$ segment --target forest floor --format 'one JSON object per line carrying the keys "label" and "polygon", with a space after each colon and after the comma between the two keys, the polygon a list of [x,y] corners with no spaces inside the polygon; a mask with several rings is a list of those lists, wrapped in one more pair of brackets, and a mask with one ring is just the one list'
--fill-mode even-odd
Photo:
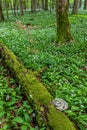
{"label": "forest floor", "polygon": [[[54,97],[61,98],[68,102],[69,108],[63,112],[68,115],[69,118],[75,122],[79,128],[81,130],[87,130],[87,27],[87,12],[83,11],[78,11],[78,15],[74,15],[70,14],[69,17],[70,22],[71,26],[71,31],[73,36],[75,40],[74,42],[69,44],[59,45],[55,44],[56,30],[56,18],[55,13],[54,11],[51,15],[49,12],[42,12],[42,11],[35,14],[30,13],[23,16],[10,17],[10,19],[4,22],[0,23],[0,41],[4,43],[9,48],[17,55],[26,67],[31,70],[35,73],[39,73],[39,77],[41,81],[46,86],[48,90]],[[6,107],[10,104],[12,104],[8,102],[13,94],[13,98],[12,103],[14,104],[20,101],[19,105],[22,107],[21,111],[19,108],[18,113],[19,113],[23,114],[23,107],[29,106],[31,114],[32,110],[25,100],[22,103],[22,97],[18,96],[17,92],[22,93],[18,90],[14,92],[14,87],[9,87],[9,83],[11,84],[7,79],[8,76],[3,76],[3,72],[1,75],[2,69],[4,72],[2,65],[0,67],[0,81],[1,79],[0,84],[1,90],[7,95],[1,95],[1,99],[6,98],[4,99],[8,101],[1,102],[2,106],[1,108],[3,111],[2,113],[3,120],[5,120],[3,116],[7,110],[3,110],[3,106],[5,103]],[[27,122],[26,120],[30,121],[30,116],[29,118],[27,114],[25,116],[25,124],[24,124],[20,127],[24,127]],[[16,112],[12,111],[12,115],[10,111],[9,110],[7,117],[8,115],[8,119]],[[14,122],[18,122],[16,121],[19,120],[19,114],[18,115],[18,119],[14,119]],[[2,90],[3,83],[5,84],[5,88],[3,89]],[[11,105],[12,109],[8,108],[13,111],[13,105]],[[21,123],[24,119],[21,118],[20,121]],[[8,86],[9,88],[8,91],[6,91],[7,87]],[[13,78],[12,80],[11,78],[11,82],[14,82]],[[16,87],[16,89],[20,89],[20,87]],[[10,88],[10,92],[12,93],[8,93]],[[13,122],[12,126],[15,124]],[[29,127],[31,126],[26,126]],[[33,129],[32,127],[31,130]]]}
{"label": "forest floor", "polygon": [[20,84],[19,86],[15,81],[13,77],[12,78],[9,72],[2,60],[0,58],[0,130],[27,130],[27,129],[31,130],[35,130],[36,125],[33,121],[33,116],[31,116],[35,113],[34,112],[27,100]]}

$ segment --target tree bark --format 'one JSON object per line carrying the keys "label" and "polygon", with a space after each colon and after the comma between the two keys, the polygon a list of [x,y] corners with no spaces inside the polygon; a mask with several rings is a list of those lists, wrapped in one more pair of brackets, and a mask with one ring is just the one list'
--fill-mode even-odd
{"label": "tree bark", "polygon": [[36,12],[37,4],[37,0],[31,0],[31,11],[35,13]]}
{"label": "tree bark", "polygon": [[84,0],[84,9],[87,9],[87,0]]}
{"label": "tree bark", "polygon": [[46,1],[42,0],[42,8],[44,11],[45,7],[45,2]]}
{"label": "tree bark", "polygon": [[77,14],[78,8],[78,0],[74,0],[73,7],[72,14]]}
{"label": "tree bark", "polygon": [[3,21],[4,20],[4,16],[2,10],[2,1],[0,0],[0,21]]}
{"label": "tree bark", "polygon": [[22,85],[22,89],[23,89],[28,99],[28,100],[32,105],[36,113],[36,118],[40,128],[43,123],[46,125],[47,130],[76,130],[73,124],[63,113],[56,109],[52,103],[53,98],[43,85],[36,79],[32,72],[26,69],[19,61],[17,57],[4,45],[0,43],[0,57],[4,60],[5,66],[6,64],[9,70],[10,70],[11,74],[13,74],[17,81]]}
{"label": "tree bark", "polygon": [[9,5],[8,1],[5,0],[5,7],[6,11],[7,19],[9,19],[9,15],[8,11]]}
{"label": "tree bark", "polygon": [[22,17],[23,13],[23,2],[24,1],[20,0],[20,14]]}
{"label": "tree bark", "polygon": [[82,0],[79,0],[79,8],[83,7],[82,6]]}
{"label": "tree bark", "polygon": [[72,36],[70,32],[70,26],[68,18],[68,6],[67,8],[68,4],[67,0],[56,0],[56,10],[57,24],[57,35],[56,42],[61,44],[65,42],[71,42],[73,40]]}
{"label": "tree bark", "polygon": [[48,0],[45,0],[45,10],[48,10]]}
{"label": "tree bark", "polygon": [[16,16],[16,2],[18,1],[14,0],[13,1],[13,8],[14,16]]}

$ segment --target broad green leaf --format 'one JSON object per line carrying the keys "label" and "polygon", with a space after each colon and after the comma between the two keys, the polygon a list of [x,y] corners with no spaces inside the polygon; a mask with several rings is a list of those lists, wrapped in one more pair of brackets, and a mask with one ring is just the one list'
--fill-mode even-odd
{"label": "broad green leaf", "polygon": [[22,127],[21,125],[21,130],[27,130],[27,126],[23,125]]}
{"label": "broad green leaf", "polygon": [[20,124],[24,123],[24,120],[20,117],[18,116],[14,118],[13,121]]}

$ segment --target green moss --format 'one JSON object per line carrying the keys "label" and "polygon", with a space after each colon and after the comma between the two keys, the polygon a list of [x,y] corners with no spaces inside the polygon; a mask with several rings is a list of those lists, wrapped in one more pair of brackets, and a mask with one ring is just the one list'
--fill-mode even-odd
{"label": "green moss", "polygon": [[57,110],[52,106],[50,105],[49,107],[48,120],[51,128],[55,130],[76,130],[74,126],[70,120],[61,112]]}
{"label": "green moss", "polygon": [[48,104],[50,101],[51,103],[52,97],[43,85],[39,82],[31,71],[29,71],[26,69],[25,68],[19,61],[17,57],[8,49],[6,49],[8,48],[2,45],[4,44],[0,44],[2,49],[2,56],[5,60],[5,62],[10,70],[16,78],[17,80],[18,78],[18,81],[22,84],[23,88],[27,94],[26,94],[27,96],[31,95],[33,99],[34,99],[41,103],[42,104]]}
{"label": "green moss", "polygon": [[[47,90],[43,85],[43,84],[39,82],[31,71],[27,70],[14,54],[10,51],[7,47],[0,43],[0,55],[13,75],[22,86],[25,93],[29,101],[30,102],[31,102],[34,107],[35,110],[37,114],[37,120],[39,125],[41,125],[41,121],[40,118],[42,118],[44,122],[47,126],[47,129],[49,130],[51,127],[54,130],[76,130],[71,122],[63,113],[56,110],[55,110],[54,106],[50,104],[53,98]],[[46,110],[45,108],[46,106]],[[43,111],[42,109],[43,107]]]}
{"label": "green moss", "polygon": [[64,7],[62,7],[61,4],[57,10],[57,31],[56,42],[61,44],[66,42],[70,42],[74,39],[73,38],[70,32],[70,26],[68,18],[68,10],[67,6],[64,5]]}

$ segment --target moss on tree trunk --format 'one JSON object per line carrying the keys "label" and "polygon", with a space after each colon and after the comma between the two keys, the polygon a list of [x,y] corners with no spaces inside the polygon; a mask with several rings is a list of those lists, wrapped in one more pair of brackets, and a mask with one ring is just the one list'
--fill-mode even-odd
{"label": "moss on tree trunk", "polygon": [[61,44],[62,43],[67,42],[71,42],[73,40],[72,36],[70,32],[70,26],[68,18],[68,6],[67,8],[68,4],[67,0],[56,0],[56,10],[57,24],[57,35],[56,42]]}
{"label": "moss on tree trunk", "polygon": [[38,81],[31,71],[27,70],[14,54],[4,45],[0,43],[0,56],[3,60],[7,67],[8,67],[12,74],[20,84],[21,84],[24,91],[26,95],[28,100],[32,105],[36,112],[37,116],[37,121],[40,127],[41,126],[43,121],[47,128],[47,130],[76,130],[72,122],[61,112],[55,109],[54,105],[52,103],[53,98],[47,90],[43,85],[43,84]]}

